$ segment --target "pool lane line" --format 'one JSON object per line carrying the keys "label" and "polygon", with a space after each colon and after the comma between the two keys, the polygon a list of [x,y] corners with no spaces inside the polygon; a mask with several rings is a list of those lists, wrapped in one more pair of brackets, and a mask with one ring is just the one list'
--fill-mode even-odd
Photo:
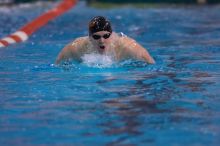
{"label": "pool lane line", "polygon": [[52,20],[61,15],[70,9],[74,6],[75,6],[78,0],[62,0],[62,1],[59,5],[52,9],[39,16],[35,19],[32,21],[28,23],[24,26],[14,33],[0,40],[0,48],[3,47],[5,47],[11,44],[22,42],[26,41],[29,37],[31,35],[39,29],[45,25],[51,20]]}

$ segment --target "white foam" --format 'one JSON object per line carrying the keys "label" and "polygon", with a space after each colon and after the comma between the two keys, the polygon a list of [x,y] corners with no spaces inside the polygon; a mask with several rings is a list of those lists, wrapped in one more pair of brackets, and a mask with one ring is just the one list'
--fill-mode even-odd
{"label": "white foam", "polygon": [[110,56],[104,55],[93,53],[89,54],[86,54],[83,56],[81,58],[84,64],[88,65],[90,67],[104,68],[111,67],[114,62],[113,58]]}

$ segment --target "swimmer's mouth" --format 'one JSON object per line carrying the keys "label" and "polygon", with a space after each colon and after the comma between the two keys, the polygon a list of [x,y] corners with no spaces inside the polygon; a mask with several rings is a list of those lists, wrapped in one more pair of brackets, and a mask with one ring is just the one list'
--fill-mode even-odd
{"label": "swimmer's mouth", "polygon": [[105,48],[105,46],[100,46],[100,49],[104,50]]}

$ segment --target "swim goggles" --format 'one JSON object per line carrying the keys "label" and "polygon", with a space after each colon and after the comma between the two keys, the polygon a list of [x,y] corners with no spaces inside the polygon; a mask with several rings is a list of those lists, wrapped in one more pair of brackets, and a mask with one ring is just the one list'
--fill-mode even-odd
{"label": "swim goggles", "polygon": [[102,35],[104,36],[97,35],[95,34],[91,36],[96,40],[100,39],[102,36],[104,39],[108,39],[111,35],[111,33],[107,33],[107,34]]}

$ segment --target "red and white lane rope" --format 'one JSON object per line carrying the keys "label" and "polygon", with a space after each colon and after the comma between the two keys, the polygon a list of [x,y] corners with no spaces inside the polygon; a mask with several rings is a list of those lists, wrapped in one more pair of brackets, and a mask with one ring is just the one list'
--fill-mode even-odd
{"label": "red and white lane rope", "polygon": [[67,11],[73,7],[77,2],[77,0],[62,0],[62,2],[56,7],[43,14],[32,21],[24,26],[20,29],[14,33],[0,40],[0,48],[3,47],[5,47],[11,44],[21,42],[26,41],[30,35],[43,26],[49,22],[49,21],[54,19]]}

